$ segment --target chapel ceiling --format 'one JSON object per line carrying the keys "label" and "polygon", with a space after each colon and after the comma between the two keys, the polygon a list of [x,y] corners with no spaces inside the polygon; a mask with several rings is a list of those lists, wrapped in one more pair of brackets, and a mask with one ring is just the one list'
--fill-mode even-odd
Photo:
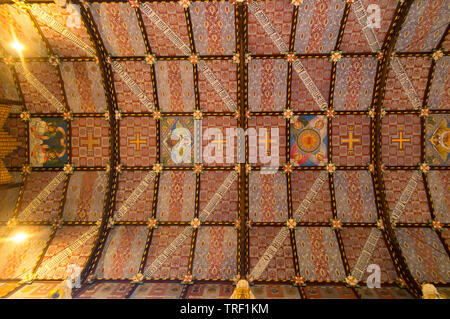
{"label": "chapel ceiling", "polygon": [[[76,298],[229,298],[239,277],[250,279],[256,298],[420,298],[420,283],[431,282],[447,292],[450,275],[449,155],[450,99],[450,3],[444,0],[422,1],[378,0],[375,10],[369,0],[217,1],[43,1],[0,1],[0,117],[0,138],[0,176],[8,176],[8,184],[0,185],[0,296],[6,298],[44,298],[72,273],[81,272],[81,287],[72,291]],[[367,289],[368,265],[377,264],[381,271],[381,289]],[[257,132],[240,143],[231,134],[230,128]],[[194,147],[181,149],[182,142]]]}

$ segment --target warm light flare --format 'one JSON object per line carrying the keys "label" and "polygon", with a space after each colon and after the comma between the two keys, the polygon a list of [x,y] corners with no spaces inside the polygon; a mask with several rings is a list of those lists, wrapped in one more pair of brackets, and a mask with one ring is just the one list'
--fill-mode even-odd
{"label": "warm light flare", "polygon": [[24,233],[17,233],[15,234],[9,238],[9,240],[15,243],[21,243],[25,241],[29,236],[28,234]]}
{"label": "warm light flare", "polygon": [[16,40],[15,41],[11,43],[11,47],[15,50],[20,53],[21,52],[23,51],[25,47],[21,43]]}

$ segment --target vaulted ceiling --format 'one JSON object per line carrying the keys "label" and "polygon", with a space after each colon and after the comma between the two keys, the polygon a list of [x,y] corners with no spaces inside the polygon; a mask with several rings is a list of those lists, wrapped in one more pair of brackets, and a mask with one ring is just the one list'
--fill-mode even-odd
{"label": "vaulted ceiling", "polygon": [[[379,0],[374,8],[369,0],[213,1],[59,1],[0,1],[0,105],[10,109],[3,128],[21,144],[2,160],[14,179],[0,188],[0,296],[6,298],[44,298],[77,268],[81,271],[81,288],[72,291],[76,298],[229,298],[236,278],[250,278],[256,298],[420,298],[420,283],[433,282],[443,291],[449,291],[450,189],[449,153],[450,91],[450,3],[444,0],[422,1]],[[267,129],[281,144],[275,156],[278,171],[266,172],[266,163],[261,157],[253,158],[257,148],[250,137],[246,139],[244,164],[235,159],[221,163],[176,162],[173,157],[175,128],[204,133],[209,128],[218,128],[226,135],[226,128]],[[369,289],[366,285],[368,264],[381,267],[381,289]],[[223,150],[236,149],[228,139]]]}

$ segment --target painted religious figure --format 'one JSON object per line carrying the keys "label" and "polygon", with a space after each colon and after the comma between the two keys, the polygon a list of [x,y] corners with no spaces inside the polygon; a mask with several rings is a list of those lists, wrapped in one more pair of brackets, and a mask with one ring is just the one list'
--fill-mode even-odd
{"label": "painted religious figure", "polygon": [[61,167],[68,161],[67,144],[67,122],[60,118],[33,118],[30,122],[30,162],[33,167]]}
{"label": "painted religious figure", "polygon": [[450,139],[450,121],[448,116],[439,116],[431,116],[427,118],[426,127],[426,152],[427,162],[433,165],[449,165]]}
{"label": "painted religious figure", "polygon": [[311,116],[296,116],[291,119],[290,134],[290,158],[294,165],[301,166],[323,166],[327,161],[327,147],[328,143],[327,128],[327,118],[324,116]]}
{"label": "painted religious figure", "polygon": [[193,151],[194,137],[193,132],[194,120],[190,118],[164,118],[161,120],[162,142],[161,160],[163,164],[174,165],[187,165],[193,163]]}

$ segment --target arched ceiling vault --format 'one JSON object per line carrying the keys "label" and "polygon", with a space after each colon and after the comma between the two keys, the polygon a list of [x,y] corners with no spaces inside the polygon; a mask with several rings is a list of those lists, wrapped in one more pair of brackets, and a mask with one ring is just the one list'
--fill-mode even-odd
{"label": "arched ceiling vault", "polygon": [[[183,17],[183,22],[171,20],[167,20],[169,27],[174,29],[187,42],[190,52],[198,52],[201,59],[208,62],[213,71],[220,75],[218,80],[226,82],[226,91],[235,90],[236,96],[234,103],[238,106],[237,113],[227,108],[228,104],[215,97],[216,92],[207,83],[200,65],[195,64],[191,67],[194,78],[192,85],[192,96],[182,96],[183,101],[193,101],[193,111],[202,110],[205,119],[211,118],[216,125],[225,126],[222,121],[226,118],[237,118],[235,126],[245,129],[254,126],[263,126],[268,121],[287,129],[284,138],[287,144],[282,155],[284,162],[280,163],[280,168],[285,169],[285,163],[293,159],[290,154],[292,146],[288,136],[294,128],[294,123],[284,119],[285,109],[294,110],[295,115],[303,117],[309,121],[309,117],[319,116],[327,117],[327,109],[333,109],[337,117],[345,117],[347,122],[351,119],[370,115],[373,109],[374,115],[367,125],[370,137],[368,145],[368,163],[350,164],[342,162],[335,164],[342,175],[330,174],[325,183],[329,189],[328,202],[332,205],[329,213],[332,220],[343,220],[344,228],[331,228],[330,233],[323,230],[329,223],[327,219],[320,220],[312,215],[299,222],[299,230],[289,232],[288,245],[292,247],[293,273],[296,278],[306,279],[306,287],[298,284],[295,293],[302,298],[312,298],[313,293],[310,287],[343,287],[335,289],[348,289],[355,298],[365,297],[365,292],[359,288],[348,284],[345,279],[353,276],[360,260],[354,250],[361,252],[367,246],[356,248],[349,238],[360,236],[370,239],[371,234],[376,232],[377,221],[382,220],[382,248],[377,248],[391,259],[383,262],[389,265],[391,273],[383,283],[387,287],[405,286],[412,297],[421,297],[420,282],[426,281],[425,278],[441,278],[434,281],[442,287],[448,287],[445,270],[440,270],[444,275],[423,275],[416,265],[412,268],[411,253],[405,247],[405,236],[410,236],[417,246],[423,244],[425,240],[416,237],[423,233],[424,238],[430,238],[425,231],[430,229],[428,222],[419,222],[413,218],[409,220],[400,218],[393,226],[392,214],[400,197],[394,200],[393,189],[390,175],[386,175],[386,171],[396,173],[417,171],[417,164],[427,162],[428,156],[427,140],[428,132],[425,117],[420,117],[420,148],[418,156],[420,160],[412,164],[400,160],[396,163],[386,162],[386,151],[382,148],[386,143],[383,127],[388,127],[390,118],[396,116],[419,116],[424,108],[433,116],[444,116],[449,113],[445,100],[439,107],[430,107],[430,96],[434,99],[433,80],[442,66],[439,61],[431,58],[437,49],[443,53],[443,60],[449,57],[449,32],[448,19],[449,11],[445,9],[445,4],[439,4],[430,15],[437,17],[443,16],[444,24],[437,18],[433,22],[432,29],[420,35],[427,39],[425,47],[415,51],[413,43],[408,48],[404,43],[408,37],[409,28],[415,23],[415,16],[421,5],[420,1],[408,0],[393,5],[386,0],[382,5],[390,17],[384,18],[380,33],[373,33],[380,38],[381,52],[370,50],[361,31],[355,31],[358,26],[353,8],[360,5],[361,1],[352,4],[340,2],[341,7],[336,10],[339,23],[328,21],[324,24],[316,21],[317,28],[315,32],[323,32],[334,23],[334,36],[328,41],[324,40],[316,51],[307,46],[300,50],[304,36],[300,28],[304,28],[302,10],[309,10],[309,6],[314,6],[310,0],[303,5],[293,6],[287,1],[278,1],[280,8],[274,8],[262,1],[258,2],[284,40],[289,52],[297,51],[294,56],[305,65],[319,89],[319,95],[326,96],[326,108],[320,110],[299,106],[299,95],[305,102],[305,106],[318,101],[310,98],[306,85],[300,84],[294,61],[283,64],[285,57],[284,51],[280,54],[259,25],[255,15],[243,2],[233,6],[214,2],[210,7],[207,1],[187,1],[190,6],[185,8],[176,7],[177,1],[140,1],[149,5],[165,19],[169,19],[170,14],[178,18]],[[143,61],[155,54],[158,62],[165,66],[164,72],[170,73],[172,67],[173,77],[178,76],[174,70],[176,63],[189,68],[188,58],[174,53],[171,45],[164,42],[169,40],[159,37],[163,34],[153,26],[141,7],[125,7],[130,1],[103,1],[72,1],[77,6],[84,30],[76,35],[89,42],[95,52],[95,56],[82,54],[74,55],[65,55],[60,53],[67,49],[67,42],[57,47],[52,47],[65,37],[59,38],[28,9],[24,9],[42,43],[42,49],[38,44],[32,49],[40,54],[23,57],[23,63],[30,63],[37,66],[41,63],[49,62],[49,57],[58,55],[59,63],[56,67],[54,77],[46,79],[40,76],[39,80],[46,86],[54,79],[58,84],[54,89],[53,85],[50,94],[57,96],[65,110],[73,110],[73,97],[68,97],[68,86],[75,84],[67,81],[67,75],[63,73],[62,66],[77,63],[96,64],[99,72],[105,101],[105,109],[108,113],[107,126],[109,141],[107,157],[103,156],[102,161],[91,165],[75,165],[75,172],[103,172],[106,177],[106,186],[101,213],[96,214],[102,220],[85,260],[82,276],[82,288],[75,291],[75,295],[82,297],[90,292],[92,285],[106,283],[128,286],[127,290],[122,297],[129,297],[137,293],[139,285],[130,275],[116,276],[107,276],[108,271],[101,271],[109,260],[107,255],[114,239],[126,238],[127,236],[118,234],[117,228],[138,232],[146,228],[147,220],[137,218],[125,221],[119,226],[112,228],[108,226],[109,221],[118,215],[118,209],[124,205],[124,184],[131,183],[134,187],[139,185],[132,179],[142,179],[144,172],[151,170],[154,163],[163,162],[164,142],[163,131],[166,124],[152,118],[155,114],[145,109],[142,96],[138,99],[134,98],[135,105],[127,104],[126,99],[133,100],[133,90],[126,89],[124,84],[120,83],[118,70],[113,67],[114,62],[122,64],[141,86],[145,88],[143,95],[149,97],[155,110],[161,111],[163,116],[172,119],[192,116],[192,112],[186,111],[187,107],[183,106],[179,109],[168,106],[166,95],[174,95],[161,85],[161,80],[167,80],[169,86],[174,86],[168,75],[162,76],[163,67],[157,68],[158,64],[145,65]],[[222,227],[224,232],[228,232],[234,224],[236,228],[237,243],[233,244],[236,263],[236,275],[244,277],[254,272],[255,263],[252,251],[260,249],[253,246],[260,235],[253,235],[248,222],[254,223],[253,230],[254,234],[267,228],[270,239],[272,229],[281,229],[285,219],[292,217],[301,200],[295,199],[298,188],[311,186],[321,168],[304,168],[300,166],[288,174],[276,173],[274,179],[286,175],[286,185],[288,215],[280,219],[274,215],[272,220],[267,220],[255,213],[252,197],[257,196],[252,192],[256,179],[250,176],[263,167],[256,164],[251,174],[240,174],[236,183],[236,204],[238,208],[235,223],[232,219],[224,221],[211,219],[205,224],[211,228]],[[431,59],[430,66],[427,72],[426,83],[423,96],[420,100],[420,109],[398,109],[389,106],[392,101],[392,59],[402,60],[405,74],[412,78],[409,67],[405,62],[415,59]],[[367,164],[372,164],[372,174],[368,174],[373,191],[376,217],[373,221],[356,221],[351,218],[347,220],[341,209],[340,192],[341,180],[350,183],[351,178],[344,174],[358,174],[363,171],[367,172]],[[374,78],[371,96],[366,109],[343,106],[339,99],[343,89],[340,80],[344,71],[340,66],[341,59],[350,65],[356,61],[377,61],[372,73]],[[302,264],[306,255],[304,248],[305,241],[301,241],[303,231],[308,232],[313,246],[312,238],[332,236],[340,265],[335,267],[335,272],[343,272],[338,275],[331,274],[331,265],[329,276],[309,275],[311,269]],[[136,120],[137,126],[153,125],[155,134],[155,158],[160,159],[151,163],[143,162],[137,163],[138,154],[132,162],[124,149],[122,139],[133,126],[131,122],[124,128],[124,121]],[[23,93],[31,90],[24,79],[24,71],[11,63],[8,67],[17,92],[15,98],[4,98],[0,95],[0,104],[9,105],[19,109],[10,116],[18,121],[21,111],[30,111],[32,118],[36,117],[47,118],[60,117],[62,112],[36,111],[36,105],[29,106],[30,97]],[[208,277],[197,280],[196,277],[201,277],[197,260],[203,260],[202,249],[199,243],[205,241],[204,233],[194,229],[191,242],[186,248],[189,259],[188,266],[188,274],[197,271],[194,282],[199,285],[211,285],[219,282],[232,283],[231,275],[223,273],[217,276]],[[151,202],[151,217],[157,216],[163,230],[167,228],[187,226],[189,220],[183,216],[179,219],[165,221],[160,209],[163,193],[167,187],[178,187],[168,183],[165,175],[157,174],[154,178],[155,184],[152,190],[145,193]],[[139,269],[132,269],[136,273],[146,273],[151,260],[155,261],[162,251],[157,240],[162,240],[160,236],[175,239],[169,234],[159,235],[159,231],[151,229],[141,238],[139,243],[142,247],[142,258],[134,256],[138,261],[135,266]],[[276,97],[271,100],[275,106],[267,108],[254,102],[254,80],[255,74],[261,77],[271,72],[278,72],[277,77],[284,79],[275,83],[286,90],[277,90],[276,85],[271,87],[261,81],[261,94],[271,90],[287,102],[277,109],[276,105]],[[432,201],[440,199],[435,194],[434,185],[437,179],[434,174],[447,174],[449,162],[443,163],[429,163],[434,175],[420,173],[421,183],[427,204],[427,214],[434,220],[441,216]],[[227,24],[225,28],[233,35],[233,39],[222,39],[223,43],[230,43],[231,50],[223,44],[219,53],[208,41],[214,41],[207,37],[212,35],[225,37],[226,33],[217,34],[203,21],[200,13],[202,9],[212,10],[207,22]],[[196,186],[193,200],[195,213],[193,217],[200,217],[205,204],[202,185],[219,186],[218,177],[205,178],[197,173],[191,181]],[[341,127],[347,127],[332,116],[327,123],[327,142],[325,155],[330,163],[340,158],[333,149],[332,141]],[[46,256],[56,248],[51,245],[59,231],[57,227],[53,227],[34,266],[33,272],[37,271],[42,263],[51,257]],[[57,217],[61,219],[65,216],[65,205],[70,198],[72,190],[70,182],[75,179],[69,176],[62,185],[62,198],[57,209]],[[255,280],[256,285],[279,285],[285,289],[283,285],[296,280],[289,277],[281,278],[279,274],[271,275],[268,270],[263,279]],[[78,154],[73,154],[75,132],[80,129],[71,121],[67,121],[68,143],[72,146],[67,149],[68,163],[73,163]],[[431,247],[440,254],[446,253],[449,257],[448,236],[438,231],[431,234],[441,246]],[[234,166],[214,165],[205,169],[205,173],[220,175],[219,180],[225,179],[227,173],[232,174]],[[74,119],[99,119],[105,115],[100,110],[90,111],[78,110],[73,112]],[[14,218],[23,210],[21,199],[27,191],[26,185],[29,181],[25,176],[22,181],[14,213]],[[168,285],[179,283],[181,279],[173,277],[167,278],[154,277],[145,280],[148,285],[154,284]],[[86,227],[96,225],[93,218],[81,219],[65,223],[63,227]],[[30,133],[27,128],[23,136],[26,146],[23,151],[23,156],[26,160],[25,165],[30,165]],[[167,174],[181,174],[192,169],[164,163]],[[63,167],[33,167],[33,173],[57,174]],[[188,297],[194,292],[190,285],[182,285],[177,297]],[[17,280],[17,285],[5,293],[4,297],[14,296],[25,284]],[[22,225],[51,225],[50,221],[44,219],[27,221]],[[44,7],[54,1],[27,1],[28,5],[38,4]],[[439,35],[439,41],[430,48],[430,34]],[[329,67],[325,66],[327,59],[332,59],[334,51],[340,54],[339,60],[331,61]],[[447,219],[439,218],[447,235],[450,223]],[[4,43],[0,49],[0,55],[7,57],[11,56]],[[11,172],[20,172],[22,165],[7,165]],[[20,6],[12,1],[1,1],[0,6]],[[235,70],[226,65],[236,58],[237,62]],[[412,90],[418,95],[418,86],[414,77]],[[180,91],[184,90],[185,78],[180,78]],[[248,52],[251,52],[253,64],[246,62]],[[16,280],[13,276],[3,279],[0,267],[0,280]],[[322,81],[321,74],[331,73],[328,79]],[[238,164],[242,173],[247,169],[246,164]],[[327,260],[332,259],[334,255],[330,252],[325,252]],[[247,144],[246,153],[246,163],[249,163],[249,149]],[[146,70],[141,72],[137,69],[139,65],[146,66]],[[332,10],[331,6],[326,9],[315,7],[316,13],[321,10]],[[310,184],[302,185],[298,180],[309,180]],[[125,174],[130,174],[130,180],[121,180]],[[137,144],[144,133],[135,136]],[[272,185],[261,178],[258,183]],[[234,84],[227,83],[235,81],[227,78],[233,76],[237,79]],[[188,190],[183,190],[182,196],[188,196]],[[275,11],[278,19],[285,19],[279,21],[273,19]],[[15,56],[14,62],[19,64],[21,60]],[[106,12],[115,18],[110,21]],[[157,124],[146,124],[149,119]],[[7,220],[1,220],[0,225],[6,224]],[[410,184],[414,177],[405,180]],[[417,42],[421,42],[421,37],[415,38]],[[337,8],[339,3],[331,1]],[[281,187],[274,180],[274,186]],[[142,82],[139,76],[146,77]],[[109,270],[110,274],[119,272]],[[232,16],[228,10],[234,10]],[[120,31],[120,26],[127,30]],[[109,166],[107,170],[105,158]],[[322,213],[318,208],[317,214]],[[250,66],[259,66],[251,69]],[[367,229],[372,231],[369,235]],[[207,106],[210,101],[212,106]],[[41,278],[44,283],[46,278]],[[202,20],[205,26],[201,25]],[[345,80],[350,83],[350,79]]]}

